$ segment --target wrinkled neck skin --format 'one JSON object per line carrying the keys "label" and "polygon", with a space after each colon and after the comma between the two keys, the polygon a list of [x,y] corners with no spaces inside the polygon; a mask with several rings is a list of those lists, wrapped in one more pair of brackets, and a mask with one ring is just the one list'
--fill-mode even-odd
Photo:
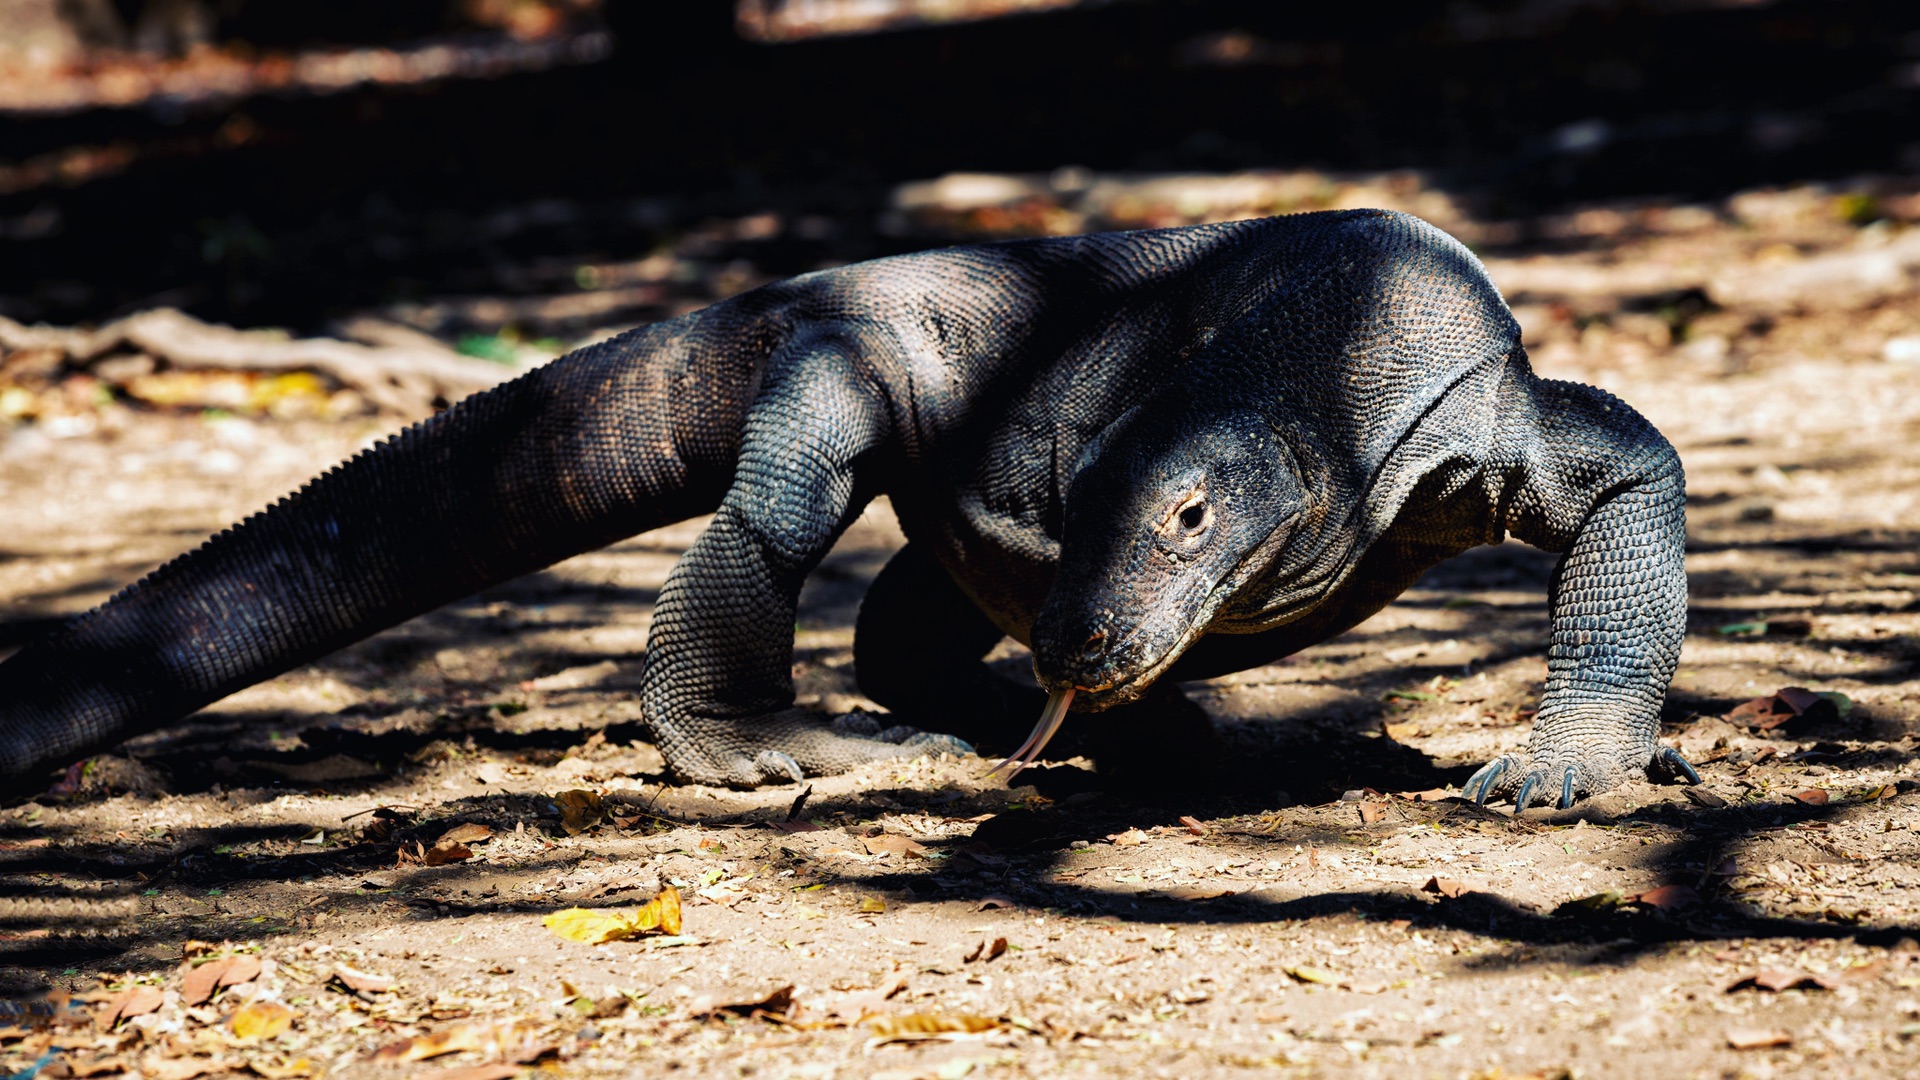
{"label": "wrinkled neck skin", "polygon": [[1031,637],[1036,676],[1046,690],[1078,690],[1076,708],[1097,710],[1135,700],[1208,630],[1240,630],[1274,625],[1300,613],[1274,609],[1273,601],[1300,606],[1287,584],[1288,568],[1313,564],[1324,535],[1327,477],[1311,465],[1319,457],[1291,444],[1278,424],[1254,407],[1200,402],[1193,393],[1149,402],[1121,416],[1086,448],[1066,493],[1060,561],[1054,583],[1033,625]]}

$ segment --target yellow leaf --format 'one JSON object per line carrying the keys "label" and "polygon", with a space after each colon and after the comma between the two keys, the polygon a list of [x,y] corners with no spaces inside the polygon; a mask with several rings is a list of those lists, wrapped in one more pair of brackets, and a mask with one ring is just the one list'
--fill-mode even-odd
{"label": "yellow leaf", "polygon": [[249,1042],[267,1039],[283,1033],[290,1028],[294,1015],[293,1010],[284,1004],[272,1001],[254,1001],[240,1008],[231,1019],[230,1026],[236,1039]]}
{"label": "yellow leaf", "polygon": [[1300,981],[1310,983],[1333,986],[1339,984],[1340,980],[1338,976],[1326,970],[1308,966],[1292,966],[1283,968],[1287,974]]}
{"label": "yellow leaf", "polygon": [[912,1013],[899,1016],[876,1019],[869,1026],[876,1042],[929,1040],[983,1033],[1001,1027],[998,1019],[966,1014],[939,1015],[923,1013]]}
{"label": "yellow leaf", "polygon": [[682,928],[681,905],[677,890],[670,885],[663,887],[658,895],[646,905],[630,913],[607,910],[573,908],[549,914],[542,923],[563,939],[599,944],[654,933],[678,936]]}
{"label": "yellow leaf", "polygon": [[884,913],[887,909],[884,899],[869,896],[860,898],[857,911],[863,914],[875,914]]}
{"label": "yellow leaf", "polygon": [[548,914],[542,924],[564,939],[592,944],[599,944],[633,937],[650,929],[636,924],[635,913],[629,914],[616,911],[574,908]]}

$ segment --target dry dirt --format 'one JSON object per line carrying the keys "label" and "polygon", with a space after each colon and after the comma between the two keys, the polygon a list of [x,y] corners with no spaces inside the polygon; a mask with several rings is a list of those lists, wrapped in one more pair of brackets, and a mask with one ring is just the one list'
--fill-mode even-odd
{"label": "dry dirt", "polygon": [[[234,698],[95,764],[74,795],[0,809],[0,895],[53,898],[0,913],[0,1075],[52,1053],[45,1075],[218,1073],[454,1076],[687,1074],[778,1077],[1227,1076],[1920,1076],[1920,552],[1920,303],[1908,268],[1847,270],[1920,237],[1825,190],[1799,189],[1708,207],[1602,207],[1551,222],[1533,245],[1487,249],[1544,373],[1603,384],[1646,412],[1679,447],[1689,471],[1693,615],[1662,738],[1701,763],[1702,789],[1635,784],[1567,811],[1481,809],[1449,796],[1477,764],[1522,742],[1543,675],[1549,557],[1516,544],[1469,552],[1352,633],[1269,667],[1185,689],[1220,725],[1226,753],[1212,776],[1110,787],[1079,761],[1055,762],[1007,790],[975,758],[928,760],[815,781],[796,815],[796,788],[746,793],[665,784],[631,701],[654,593],[699,521],[646,535],[450,607]],[[14,630],[88,604],[376,435],[373,422],[287,423],[116,413],[101,422],[17,426],[0,456],[0,589]],[[885,506],[871,508],[822,567],[803,598],[795,661],[803,699],[835,709],[854,704],[849,648],[859,591],[900,539]],[[541,919],[571,905],[630,911],[670,883],[685,900],[682,934],[592,945],[559,939]],[[1764,731],[1727,715],[1786,686],[1845,696]],[[264,961],[204,1005],[183,999],[184,967],[232,952]],[[107,1031],[87,1018],[137,985],[155,987],[154,1010]],[[421,861],[444,833],[469,822],[492,830],[442,866]],[[285,1004],[291,1030],[251,1042],[234,1032],[276,1012],[248,1001]],[[905,1043],[919,1013],[986,1030]],[[355,991],[334,978],[340,967],[392,980]]]}

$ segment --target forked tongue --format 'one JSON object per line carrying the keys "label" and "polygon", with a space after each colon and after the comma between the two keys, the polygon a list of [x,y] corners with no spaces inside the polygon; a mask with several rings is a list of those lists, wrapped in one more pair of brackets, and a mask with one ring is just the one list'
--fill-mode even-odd
{"label": "forked tongue", "polygon": [[1006,778],[1009,782],[1023,770],[1035,761],[1062,724],[1076,690],[1072,686],[1051,692],[1039,719],[1027,740],[1004,761],[985,775],[990,777],[1011,765],[1015,766]]}

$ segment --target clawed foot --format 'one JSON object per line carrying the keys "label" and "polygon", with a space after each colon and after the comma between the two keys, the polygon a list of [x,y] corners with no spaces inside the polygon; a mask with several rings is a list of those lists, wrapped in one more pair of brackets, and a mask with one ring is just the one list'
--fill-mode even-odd
{"label": "clawed foot", "polygon": [[[1467,782],[1461,794],[1481,805],[1494,798],[1512,795],[1517,815],[1536,803],[1549,804],[1563,809],[1572,807],[1578,800],[1611,789],[1627,778],[1627,770],[1614,760],[1579,757],[1559,757],[1537,762],[1529,752],[1522,751],[1504,755],[1482,767]],[[1658,747],[1644,769],[1651,779],[1670,782],[1682,779],[1691,784],[1701,783],[1699,773],[1673,747]]]}
{"label": "clawed foot", "polygon": [[931,753],[972,754],[973,746],[952,736],[924,732],[903,725],[885,728],[866,714],[850,714],[830,723],[799,708],[732,724],[689,747],[693,754],[669,754],[669,765],[682,781],[747,789],[774,784],[798,783],[806,778],[841,773],[873,761],[916,757]]}

